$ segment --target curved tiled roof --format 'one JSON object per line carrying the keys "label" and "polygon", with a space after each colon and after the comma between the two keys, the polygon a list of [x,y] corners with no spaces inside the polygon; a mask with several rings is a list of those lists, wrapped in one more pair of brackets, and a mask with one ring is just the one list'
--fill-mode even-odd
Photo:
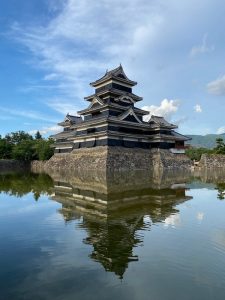
{"label": "curved tiled roof", "polygon": [[137,83],[137,82],[130,80],[125,73],[121,64],[120,65],[120,66],[114,69],[109,71],[107,70],[104,76],[99,79],[95,81],[90,83],[93,87],[97,86],[105,81],[109,80],[110,79],[115,79],[122,82],[126,83],[132,86],[136,85]]}

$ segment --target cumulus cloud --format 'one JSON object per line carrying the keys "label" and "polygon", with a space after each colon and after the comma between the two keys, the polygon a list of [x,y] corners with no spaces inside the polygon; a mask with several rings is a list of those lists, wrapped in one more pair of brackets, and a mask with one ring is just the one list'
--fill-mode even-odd
{"label": "cumulus cloud", "polygon": [[220,96],[225,95],[225,74],[224,76],[220,77],[217,79],[213,81],[208,83],[207,85],[207,89],[210,94],[216,95]]}
{"label": "cumulus cloud", "polygon": [[178,108],[179,108],[180,102],[179,100],[171,100],[166,99],[162,100],[159,106],[154,105],[146,106],[142,107],[142,109],[149,111],[150,115],[145,117],[145,121],[149,120],[149,119],[151,115],[162,116],[169,120],[171,119],[173,115],[177,112]]}
{"label": "cumulus cloud", "polygon": [[134,56],[137,56],[145,48],[145,44],[150,42],[156,36],[157,28],[162,23],[163,19],[161,13],[154,4],[154,1],[140,0],[123,0],[123,7],[126,7],[126,17],[121,6],[121,0],[114,0],[113,6],[106,0],[97,1],[83,0],[66,0],[54,18],[45,26],[31,26],[25,29],[17,23],[14,23],[12,27],[12,33],[15,39],[26,46],[34,56],[33,66],[42,68],[46,73],[43,80],[58,80],[61,84],[61,90],[66,93],[69,92],[72,97],[81,98],[85,95],[87,83],[96,78],[96,74],[101,75],[103,70],[117,66],[120,61],[125,62],[132,61]]}
{"label": "cumulus cloud", "polygon": [[194,111],[198,113],[201,113],[202,111],[202,107],[198,104],[197,103],[194,107]]}
{"label": "cumulus cloud", "polygon": [[202,39],[202,41],[201,45],[195,46],[191,49],[190,54],[191,57],[194,57],[200,54],[209,53],[213,51],[214,51],[215,48],[214,45],[207,45],[207,34],[205,34]]}
{"label": "cumulus cloud", "polygon": [[225,132],[225,126],[223,126],[217,129],[217,134],[224,134]]}
{"label": "cumulus cloud", "polygon": [[[176,77],[177,85],[182,86],[183,82],[179,82],[185,69],[183,57],[188,54],[186,49],[191,48],[183,32],[186,28],[193,13],[193,0],[183,2],[172,0],[167,1],[143,0],[114,0],[113,5],[107,0],[70,0],[58,1],[60,5],[53,5],[57,1],[50,0],[51,8],[54,12],[43,25],[35,23],[24,26],[18,23],[13,24],[11,30],[11,36],[28,49],[32,55],[33,60],[29,58],[29,62],[36,68],[41,68],[43,75],[40,84],[26,88],[30,90],[43,88],[48,94],[48,100],[44,103],[52,109],[63,114],[69,112],[73,114],[83,105],[83,97],[91,93],[87,83],[94,80],[102,75],[103,70],[115,67],[121,62],[130,78],[144,83],[141,93],[146,98],[151,92],[147,82],[151,80],[156,87],[161,85],[160,78],[166,78],[166,82],[162,88],[169,89],[168,94],[173,94],[174,79],[170,86],[170,79]],[[176,100],[170,100],[164,99],[159,106],[151,105],[146,108],[152,113],[165,116],[169,120],[176,112],[179,105]],[[207,35],[205,35],[199,45],[192,48],[190,55],[194,56],[200,53],[212,51],[212,46],[208,46]],[[213,5],[207,0],[207,5],[198,4],[196,10],[202,11],[204,7],[204,14]],[[166,71],[161,77],[158,66]],[[178,18],[185,11],[186,17]],[[55,97],[60,97],[60,100],[55,100]],[[192,22],[192,27],[197,24]],[[125,6],[125,10],[120,8]]]}

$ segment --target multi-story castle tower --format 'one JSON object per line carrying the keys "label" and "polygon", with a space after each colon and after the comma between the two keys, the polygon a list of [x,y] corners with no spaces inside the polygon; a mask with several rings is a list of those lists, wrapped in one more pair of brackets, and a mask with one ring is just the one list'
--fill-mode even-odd
{"label": "multi-story castle tower", "polygon": [[88,148],[100,146],[117,146],[122,147],[152,149],[150,148],[167,149],[174,153],[184,153],[184,144],[189,138],[174,131],[178,126],[169,123],[162,117],[152,115],[149,121],[144,121],[143,117],[149,114],[149,112],[136,107],[136,102],[143,100],[132,92],[132,88],[138,83],[129,79],[126,75],[121,65],[117,68],[106,72],[103,77],[91,83],[91,86],[95,88],[95,93],[84,99],[90,103],[87,108],[78,112],[79,116],[72,116],[68,114],[64,121],[58,124],[63,127],[63,132],[52,136],[55,140],[55,153],[67,153],[79,148]]}

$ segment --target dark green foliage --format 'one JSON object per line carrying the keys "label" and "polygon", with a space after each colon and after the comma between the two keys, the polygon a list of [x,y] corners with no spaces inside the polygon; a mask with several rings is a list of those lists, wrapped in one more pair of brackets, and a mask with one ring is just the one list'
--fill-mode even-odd
{"label": "dark green foliage", "polygon": [[17,144],[23,141],[28,141],[33,140],[33,138],[30,134],[26,133],[23,131],[19,131],[17,132],[13,132],[9,134],[6,135],[5,138],[9,143],[13,144]]}
{"label": "dark green foliage", "polygon": [[11,156],[13,145],[7,142],[7,140],[5,139],[0,138],[0,159],[7,159],[11,158]]}
{"label": "dark green foliage", "polygon": [[35,139],[37,140],[42,139],[42,137],[39,131],[37,131],[35,135]]}
{"label": "dark green foliage", "polygon": [[192,160],[199,161],[200,159],[202,154],[212,154],[213,152],[213,150],[205,148],[190,148],[186,150],[186,155]]}
{"label": "dark green foliage", "polygon": [[30,140],[24,140],[19,143],[15,145],[14,146],[12,152],[12,158],[18,160],[30,161],[37,158],[35,156],[34,142]]}
{"label": "dark green foliage", "polygon": [[43,139],[39,131],[35,135],[35,139],[29,134],[22,131],[17,132],[13,132],[5,136],[5,138],[0,138],[0,159],[13,159],[27,161],[38,159],[39,160],[47,160],[53,155],[54,151],[52,147],[53,141],[52,139]]}
{"label": "dark green foliage", "polygon": [[218,183],[217,186],[218,193],[217,198],[220,200],[224,200],[225,198],[225,183]]}
{"label": "dark green foliage", "polygon": [[220,154],[225,154],[225,144],[223,139],[221,138],[217,138],[216,140],[216,144],[215,153]]}
{"label": "dark green foliage", "polygon": [[41,139],[42,140],[38,140],[35,144],[36,155],[38,160],[47,160],[53,155],[54,151],[52,147],[50,146],[52,145],[54,141],[50,139],[49,140],[45,140]]}

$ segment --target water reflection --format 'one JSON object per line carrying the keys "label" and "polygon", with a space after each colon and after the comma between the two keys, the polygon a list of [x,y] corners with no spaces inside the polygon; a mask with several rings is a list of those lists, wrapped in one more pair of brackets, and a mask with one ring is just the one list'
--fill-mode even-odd
{"label": "water reflection", "polygon": [[90,258],[101,263],[105,270],[113,272],[121,278],[126,270],[130,262],[138,261],[138,256],[133,253],[134,248],[144,243],[143,229],[147,231],[151,229],[152,224],[172,220],[171,216],[176,216],[179,212],[176,207],[179,204],[192,198],[186,195],[185,181],[189,178],[184,174],[177,174],[174,176],[144,173],[106,173],[94,172],[85,174],[60,176],[59,174],[53,175],[54,180],[54,195],[50,198],[62,204],[62,208],[59,210],[66,222],[82,218],[80,226],[86,230],[88,236],[82,241],[86,244],[92,245],[93,249]]}
{"label": "water reflection", "polygon": [[225,291],[223,281],[225,274],[224,262],[225,248],[225,237],[224,202],[217,199],[224,199],[225,176],[220,172],[200,172],[193,174],[153,173],[109,173],[93,172],[85,173],[80,170],[78,174],[67,173],[46,175],[40,174],[13,174],[0,176],[0,188],[2,192],[0,196],[0,291],[0,299],[145,299],[190,299],[224,299]]}
{"label": "water reflection", "polygon": [[23,173],[0,173],[0,192],[3,192],[9,195],[12,195],[18,197],[22,197],[27,194],[31,192],[33,196],[36,201],[40,198],[41,195],[46,194],[50,194],[53,186],[53,180],[49,175],[45,174],[34,174],[27,172]]}
{"label": "water reflection", "polygon": [[218,191],[217,196],[218,199],[220,200],[224,200],[225,198],[225,170],[221,168],[213,169],[214,168],[210,169],[200,169],[195,171],[194,174],[195,181],[197,179],[205,185],[208,184],[208,188],[211,184],[211,187],[216,189]]}

